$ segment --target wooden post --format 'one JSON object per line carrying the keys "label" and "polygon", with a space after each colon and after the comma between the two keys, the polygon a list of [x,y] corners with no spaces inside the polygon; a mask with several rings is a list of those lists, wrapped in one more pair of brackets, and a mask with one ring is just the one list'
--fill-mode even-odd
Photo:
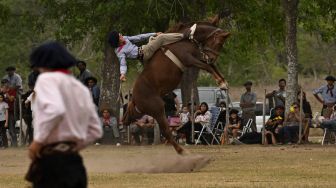
{"label": "wooden post", "polygon": [[302,122],[303,106],[303,91],[301,86],[300,91],[300,115],[299,130],[299,137],[298,144],[301,144],[302,134],[301,136],[302,132],[302,123],[304,122]]}
{"label": "wooden post", "polygon": [[[192,142],[191,140],[192,144],[195,140],[195,139],[194,130],[195,132],[194,121],[195,117],[194,116],[194,89],[193,85],[194,86],[194,82],[192,83],[193,87],[192,85],[191,92],[191,118],[192,116],[191,123],[192,126],[191,129],[192,127],[191,132],[191,136]],[[197,144],[196,142],[195,144]]]}
{"label": "wooden post", "polygon": [[[227,127],[229,124],[229,101],[230,103],[229,98],[229,89],[227,89],[226,92],[226,110],[227,108],[226,113],[226,124],[224,128],[224,130],[228,128]],[[227,144],[229,144],[228,133],[226,130],[224,137],[225,135],[225,140],[223,141]]]}
{"label": "wooden post", "polygon": [[264,94],[263,109],[263,120],[262,135],[262,143],[263,145],[266,144],[265,141],[265,129],[266,117],[265,119],[266,111],[266,89],[264,90]]}
{"label": "wooden post", "polygon": [[[127,140],[128,144],[132,145],[131,144],[131,135],[130,130],[130,126],[131,125],[127,126]],[[128,105],[131,100],[131,93],[129,89],[128,92],[127,102],[129,103],[127,103]]]}

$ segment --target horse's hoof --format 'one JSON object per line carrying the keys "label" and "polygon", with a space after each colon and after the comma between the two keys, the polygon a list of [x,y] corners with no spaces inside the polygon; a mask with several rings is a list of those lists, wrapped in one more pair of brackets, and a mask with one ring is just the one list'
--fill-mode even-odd
{"label": "horse's hoof", "polygon": [[186,155],[188,153],[185,149],[181,148],[179,148],[175,151],[180,155]]}
{"label": "horse's hoof", "polygon": [[219,88],[222,90],[228,90],[228,83],[226,82],[222,82],[221,84],[220,82]]}
{"label": "horse's hoof", "polygon": [[182,149],[184,150],[180,153],[179,154],[183,156],[189,155],[190,153],[191,152],[185,149]]}

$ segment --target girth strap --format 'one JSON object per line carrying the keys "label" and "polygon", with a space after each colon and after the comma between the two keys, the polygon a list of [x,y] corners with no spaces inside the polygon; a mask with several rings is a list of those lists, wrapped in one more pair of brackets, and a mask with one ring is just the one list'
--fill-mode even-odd
{"label": "girth strap", "polygon": [[181,62],[169,49],[165,48],[161,48],[161,49],[168,58],[179,68],[180,68],[181,71],[184,72],[186,68]]}

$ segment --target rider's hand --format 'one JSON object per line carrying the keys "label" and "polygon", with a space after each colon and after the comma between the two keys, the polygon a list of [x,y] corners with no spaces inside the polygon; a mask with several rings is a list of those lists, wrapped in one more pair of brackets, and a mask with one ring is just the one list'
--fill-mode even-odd
{"label": "rider's hand", "polygon": [[161,32],[157,32],[156,35],[157,36],[163,33]]}
{"label": "rider's hand", "polygon": [[7,128],[8,126],[8,122],[6,120],[4,127]]}
{"label": "rider's hand", "polygon": [[30,159],[34,161],[35,159],[40,157],[40,151],[42,147],[42,144],[41,144],[37,142],[33,141],[30,146],[28,151],[29,153],[29,155]]}
{"label": "rider's hand", "polygon": [[121,74],[120,79],[122,81],[126,81],[126,77],[125,74]]}

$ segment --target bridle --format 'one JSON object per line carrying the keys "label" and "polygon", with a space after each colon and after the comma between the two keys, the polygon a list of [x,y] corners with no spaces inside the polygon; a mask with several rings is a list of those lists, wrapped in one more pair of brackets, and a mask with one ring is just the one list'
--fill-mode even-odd
{"label": "bridle", "polygon": [[205,63],[210,65],[215,63],[216,62],[211,59],[210,60],[208,53],[212,53],[213,54],[217,57],[221,54],[217,51],[205,45],[204,42],[205,42],[217,32],[220,31],[222,31],[222,29],[218,28],[214,30],[209,34],[208,34],[204,40],[200,41],[199,41],[194,38],[194,34],[197,25],[196,24],[192,27],[194,27],[194,29],[190,34],[190,38],[189,36],[190,41],[194,43],[197,47],[198,48],[200,53],[202,57],[201,56],[201,61],[205,62]]}

